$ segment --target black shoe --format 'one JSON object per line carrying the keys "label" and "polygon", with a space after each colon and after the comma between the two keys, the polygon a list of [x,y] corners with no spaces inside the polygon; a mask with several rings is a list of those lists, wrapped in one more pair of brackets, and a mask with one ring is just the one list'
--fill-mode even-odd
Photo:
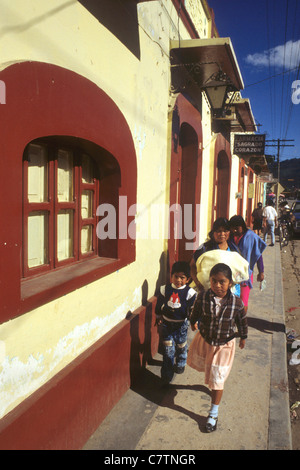
{"label": "black shoe", "polygon": [[171,378],[161,377],[160,381],[161,383],[161,387],[167,387],[171,384],[173,377]]}
{"label": "black shoe", "polygon": [[209,433],[210,433],[216,430],[217,426],[218,417],[208,416],[208,420],[209,418],[214,420],[215,422],[215,424],[214,425],[210,423],[206,423],[206,432]]}
{"label": "black shoe", "polygon": [[272,243],[268,246],[274,246],[274,244]]}
{"label": "black shoe", "polygon": [[177,366],[175,368],[175,372],[178,374],[183,374],[185,370],[185,367],[181,367]]}

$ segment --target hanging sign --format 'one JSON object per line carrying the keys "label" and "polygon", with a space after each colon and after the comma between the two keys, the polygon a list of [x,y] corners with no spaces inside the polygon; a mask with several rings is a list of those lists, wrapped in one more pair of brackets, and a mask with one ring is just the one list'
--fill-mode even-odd
{"label": "hanging sign", "polygon": [[251,154],[260,155],[264,154],[265,148],[265,134],[234,134],[234,154],[238,155],[247,154]]}

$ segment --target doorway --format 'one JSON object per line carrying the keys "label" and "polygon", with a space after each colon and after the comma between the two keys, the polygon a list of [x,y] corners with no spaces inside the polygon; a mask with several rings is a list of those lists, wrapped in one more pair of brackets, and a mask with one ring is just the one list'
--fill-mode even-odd
{"label": "doorway", "polygon": [[180,260],[189,262],[195,249],[197,248],[199,240],[199,218],[201,186],[202,152],[202,131],[201,116],[199,112],[183,95],[178,95],[172,116],[172,146],[171,161],[170,184],[170,210],[169,233],[168,247],[170,267],[176,261]]}
{"label": "doorway", "polygon": [[214,216],[214,220],[220,217],[228,218],[229,210],[229,201],[230,179],[230,169],[229,160],[226,152],[222,150],[218,154],[216,167],[215,180],[215,193]]}

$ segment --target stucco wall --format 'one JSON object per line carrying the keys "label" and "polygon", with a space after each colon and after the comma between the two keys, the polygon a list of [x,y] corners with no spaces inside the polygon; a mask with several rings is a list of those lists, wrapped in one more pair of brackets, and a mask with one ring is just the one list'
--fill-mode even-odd
{"label": "stucco wall", "polygon": [[[174,100],[170,93],[170,66],[169,55],[170,39],[190,39],[188,31],[181,21],[171,0],[142,2],[124,12],[127,21],[132,26],[129,38],[124,40],[120,34],[121,16],[119,25],[110,17],[101,17],[101,12],[86,8],[95,2],[68,0],[54,0],[50,3],[33,0],[11,2],[7,0],[0,0],[1,71],[14,62],[32,61],[48,63],[65,68],[93,82],[111,98],[126,119],[134,142],[137,159],[137,206],[131,210],[136,212],[137,235],[136,246],[136,261],[114,273],[39,307],[0,326],[0,418],[6,414],[65,367],[124,319],[128,312],[134,312],[142,303],[142,299],[153,297],[157,284],[166,276],[166,259],[168,219],[160,214],[160,237],[156,236],[157,213],[152,211],[154,205],[164,207],[169,204],[170,160],[170,117]],[[211,118],[209,104],[203,98],[201,114],[203,135],[202,150],[202,173],[199,241],[204,242],[211,227],[215,136],[211,136]],[[185,3],[191,15],[202,14],[198,21],[194,21],[201,37],[209,32],[209,28],[205,28],[204,10],[200,1]],[[230,199],[230,216],[236,213],[238,158],[233,156]]]}
{"label": "stucco wall", "polygon": [[[131,10],[132,20],[138,19],[130,44],[124,44],[114,33],[114,29],[109,22],[102,24],[101,19],[84,7],[84,2],[55,0],[50,3],[33,0],[12,2],[1,0],[0,30],[1,34],[1,70],[14,62],[35,61],[58,65],[85,77],[99,87],[115,102],[127,121],[134,141],[137,158],[137,197],[136,220],[137,226],[136,261],[123,269],[1,325],[0,330],[0,418],[42,385],[125,318],[126,314],[142,305],[142,296],[152,297],[158,280],[165,272],[166,239],[162,237],[155,239],[145,235],[146,220],[151,235],[151,207],[154,203],[163,205],[169,202],[169,186],[168,110],[170,101],[169,86],[169,40],[179,37],[188,38],[188,34],[183,24],[179,21],[179,33],[177,13],[171,1],[162,2],[156,1],[137,4],[136,11]],[[204,151],[205,180],[210,171],[210,159],[208,138]],[[201,236],[206,236],[206,209],[202,209]],[[204,208],[209,199],[209,189],[205,183],[203,190]],[[162,230],[166,235],[167,225],[166,220],[162,220]],[[204,124],[209,128],[209,110]]]}

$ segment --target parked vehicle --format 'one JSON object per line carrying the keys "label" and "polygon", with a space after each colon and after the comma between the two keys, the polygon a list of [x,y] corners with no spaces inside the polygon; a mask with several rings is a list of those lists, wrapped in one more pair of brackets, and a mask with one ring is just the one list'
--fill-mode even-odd
{"label": "parked vehicle", "polygon": [[280,202],[279,206],[278,229],[279,241],[280,245],[280,249],[287,245],[292,235],[291,214],[291,209],[287,201],[288,200],[282,199]]}
{"label": "parked vehicle", "polygon": [[300,232],[300,201],[299,199],[295,201],[294,201],[291,208],[291,214],[290,218],[291,220],[292,232],[295,234],[299,234]]}
{"label": "parked vehicle", "polygon": [[283,220],[279,219],[279,227],[278,225],[279,231],[279,237],[280,249],[281,249],[285,246],[287,246],[290,238],[290,233],[287,226],[286,222]]}

